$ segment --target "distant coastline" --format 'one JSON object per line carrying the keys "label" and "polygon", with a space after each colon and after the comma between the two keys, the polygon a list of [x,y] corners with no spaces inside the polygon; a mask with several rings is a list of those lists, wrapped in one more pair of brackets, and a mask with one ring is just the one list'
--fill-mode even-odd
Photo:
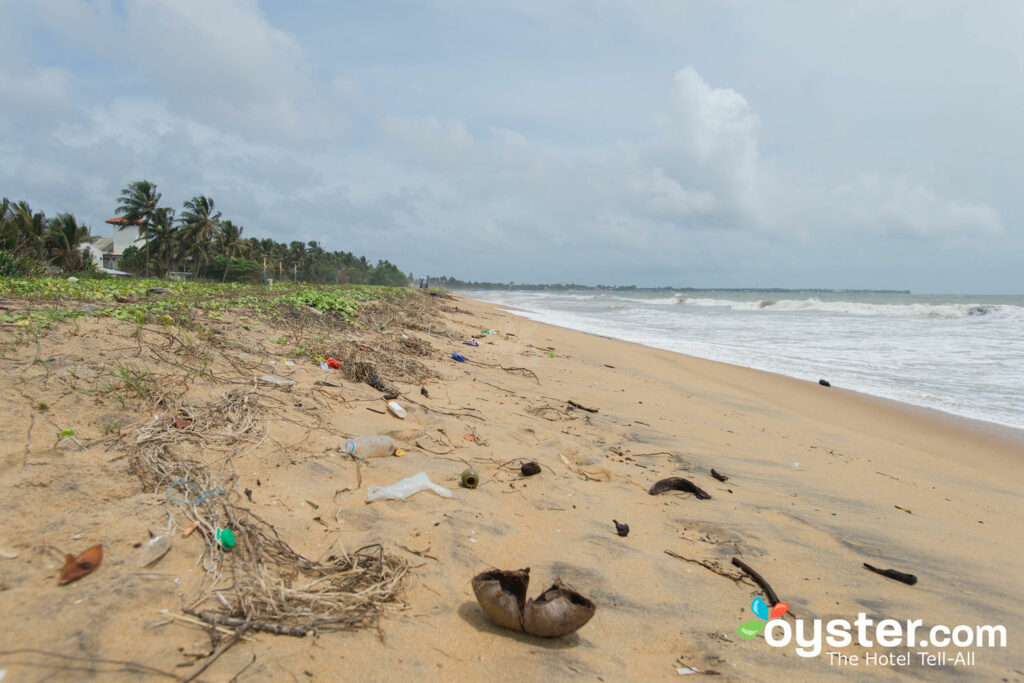
{"label": "distant coastline", "polygon": [[428,281],[430,285],[453,290],[466,291],[498,290],[505,291],[598,292],[693,293],[721,292],[726,293],[781,293],[836,294],[840,293],[863,294],[891,294],[908,295],[912,293],[910,289],[877,289],[746,287],[735,288],[721,287],[675,287],[671,286],[653,287],[641,287],[634,285],[585,285],[573,283],[500,283],[463,281],[448,277],[434,278],[430,277]]}

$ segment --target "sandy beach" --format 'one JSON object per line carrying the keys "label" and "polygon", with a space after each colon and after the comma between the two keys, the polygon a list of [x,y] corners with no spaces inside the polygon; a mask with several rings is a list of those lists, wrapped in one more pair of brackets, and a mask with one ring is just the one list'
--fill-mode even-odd
{"label": "sandy beach", "polygon": [[[830,387],[544,325],[457,295],[428,302],[430,325],[372,331],[335,328],[312,313],[287,328],[268,321],[245,330],[230,316],[209,326],[228,340],[211,348],[209,365],[177,395],[121,404],[108,392],[85,393],[118,363],[138,363],[169,374],[176,352],[162,346],[161,332],[92,319],[55,328],[35,343],[8,349],[0,367],[6,388],[0,400],[0,552],[0,667],[7,681],[136,679],[139,670],[73,657],[137,662],[183,678],[222,643],[181,613],[204,583],[202,534],[185,535],[181,506],[136,477],[130,449],[139,426],[169,419],[166,406],[215,400],[231,389],[264,395],[266,435],[230,458],[237,479],[224,495],[265,520],[296,551],[313,560],[375,544],[408,565],[398,600],[386,606],[375,628],[320,630],[301,638],[249,632],[214,661],[199,680],[605,680],[669,680],[690,668],[728,680],[1024,679],[1019,598],[1024,590],[1024,435]],[[857,618],[921,620],[923,627],[1003,625],[1007,647],[826,647],[814,658],[736,634],[762,590],[731,564],[735,556],[760,573],[789,607],[786,622]],[[491,624],[474,599],[470,581],[479,571],[531,568],[530,598],[559,578],[596,603],[595,617],[573,635],[545,640]],[[385,413],[380,391],[304,360],[287,367],[274,356],[273,340],[298,330],[340,350],[405,336],[419,343],[421,381],[389,377],[408,413],[403,421]],[[368,486],[390,484],[421,471],[454,494],[450,499],[425,491],[403,501],[365,502]],[[347,437],[389,433],[407,454],[358,462],[341,452]],[[99,543],[104,545],[104,562],[95,572],[63,587],[56,585],[65,554]],[[173,536],[172,551],[146,569],[137,560],[149,532]],[[683,491],[648,495],[651,484],[668,477],[686,477],[712,496],[704,501]],[[917,575],[913,586],[864,569],[864,563]],[[288,389],[251,381],[270,372],[295,380]],[[459,487],[460,473],[471,465],[482,480],[475,490]],[[870,654],[908,654],[908,664],[869,663]],[[950,653],[946,663],[925,664],[918,652]],[[212,446],[203,452],[212,468],[227,456]],[[541,474],[523,478],[520,463],[539,462]],[[830,662],[829,649],[857,659],[858,664]],[[960,650],[974,652],[972,664],[953,663]],[[229,595],[233,580],[223,575],[216,587]],[[613,520],[630,525],[629,536],[618,536]],[[74,440],[58,434],[74,424]]]}

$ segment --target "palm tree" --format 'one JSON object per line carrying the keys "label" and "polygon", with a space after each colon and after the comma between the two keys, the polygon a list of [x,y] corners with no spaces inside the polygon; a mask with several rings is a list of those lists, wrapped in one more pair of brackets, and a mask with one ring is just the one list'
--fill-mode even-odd
{"label": "palm tree", "polygon": [[17,254],[28,256],[40,261],[44,260],[45,254],[46,219],[44,212],[33,212],[29,205],[24,201],[19,201],[14,207],[8,220],[8,228],[12,240],[11,251]]}
{"label": "palm tree", "polygon": [[239,248],[241,240],[241,235],[244,230],[242,226],[236,226],[230,221],[224,221],[220,224],[217,237],[218,243],[222,250],[226,252],[227,258],[222,279],[222,283],[226,281],[226,277],[235,251]]}
{"label": "palm tree", "polygon": [[86,226],[78,224],[74,216],[69,213],[60,213],[46,225],[45,243],[50,263],[61,268],[65,272],[72,272],[82,268],[84,261],[84,255],[79,246],[89,235],[89,230]]}
{"label": "palm tree", "polygon": [[300,241],[293,241],[288,245],[287,256],[287,260],[292,268],[293,281],[298,280],[298,268],[304,267],[306,258],[306,244]]}
{"label": "palm tree", "polygon": [[204,269],[208,262],[210,249],[220,221],[221,213],[215,211],[214,200],[201,194],[184,203],[184,210],[179,220],[182,226],[182,241],[186,248],[187,255],[191,255],[197,272],[201,263]]}
{"label": "palm tree", "polygon": [[153,256],[160,265],[161,277],[166,277],[169,272],[176,268],[183,256],[182,251],[181,231],[175,223],[175,212],[173,208],[167,207],[161,207],[156,210],[150,227]]}
{"label": "palm tree", "polygon": [[150,251],[149,247],[150,229],[156,214],[158,203],[162,195],[156,191],[157,186],[147,180],[141,180],[130,183],[121,193],[116,213],[122,216],[127,221],[138,225],[139,233],[146,241],[146,272],[149,276],[149,261]]}

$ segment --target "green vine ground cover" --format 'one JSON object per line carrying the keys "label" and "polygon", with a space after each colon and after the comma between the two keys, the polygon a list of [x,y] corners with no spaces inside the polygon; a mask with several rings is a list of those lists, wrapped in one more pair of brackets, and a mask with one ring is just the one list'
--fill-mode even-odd
{"label": "green vine ground cover", "polygon": [[[114,280],[109,279],[10,278],[0,277],[0,324],[45,327],[51,323],[74,317],[95,316],[143,323],[154,321],[173,323],[178,315],[196,307],[213,315],[225,310],[247,311],[269,316],[283,307],[310,307],[322,312],[339,312],[347,322],[352,322],[363,305],[370,301],[398,300],[417,295],[414,289],[365,285],[313,285],[302,283],[279,283],[268,286],[233,283],[191,282],[171,282],[149,279]],[[147,296],[146,291],[156,286],[170,290],[171,294]]]}

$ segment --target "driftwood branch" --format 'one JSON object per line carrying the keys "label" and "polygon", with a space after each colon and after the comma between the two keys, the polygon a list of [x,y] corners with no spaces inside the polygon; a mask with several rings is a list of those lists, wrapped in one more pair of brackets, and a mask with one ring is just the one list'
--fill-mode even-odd
{"label": "driftwood branch", "polygon": [[717,480],[724,483],[728,481],[729,477],[718,472],[714,469],[711,469],[711,476]]}
{"label": "driftwood branch", "polygon": [[669,556],[691,563],[696,564],[718,575],[738,583],[742,582],[748,578],[742,574],[734,574],[728,573],[715,565],[705,560],[698,560],[685,557],[670,550],[663,551]]}
{"label": "driftwood branch", "polygon": [[734,556],[731,561],[733,565],[742,570],[752,578],[764,592],[769,600],[771,607],[780,602],[779,598],[771,586],[760,574],[745,563]]}
{"label": "driftwood branch", "polygon": [[571,406],[578,409],[591,413],[598,413],[599,411],[598,409],[592,408],[587,407],[577,402],[572,400],[568,400],[567,403]]}
{"label": "driftwood branch", "polygon": [[879,569],[867,563],[863,563],[863,566],[867,569],[871,571],[887,577],[904,583],[908,585],[915,585],[917,582],[917,578],[915,575],[898,571],[893,569]]}
{"label": "driftwood branch", "polygon": [[261,622],[252,622],[244,619],[232,617],[211,612],[201,612],[186,607],[183,611],[187,614],[194,616],[210,624],[239,627],[246,625],[252,630],[270,633],[278,635],[286,635],[298,637],[303,637],[314,627],[309,625],[297,626],[290,626]]}

